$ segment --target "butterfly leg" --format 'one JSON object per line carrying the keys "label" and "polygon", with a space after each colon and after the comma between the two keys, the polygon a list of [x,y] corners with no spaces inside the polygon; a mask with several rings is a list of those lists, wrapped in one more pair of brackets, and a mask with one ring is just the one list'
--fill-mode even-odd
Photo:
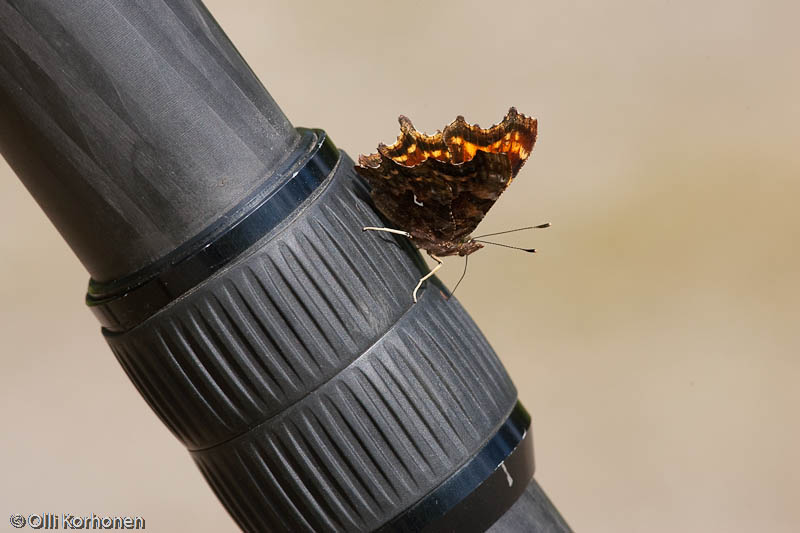
{"label": "butterfly leg", "polygon": [[438,264],[427,274],[420,279],[412,294],[412,296],[414,303],[417,303],[417,293],[420,288],[422,283],[434,275],[443,265],[442,260],[438,257],[432,254],[429,254]]}
{"label": "butterfly leg", "polygon": [[404,236],[408,238],[412,238],[411,234],[405,231],[401,230],[387,228],[375,227],[363,227],[361,231],[380,231],[385,232],[392,233]]}

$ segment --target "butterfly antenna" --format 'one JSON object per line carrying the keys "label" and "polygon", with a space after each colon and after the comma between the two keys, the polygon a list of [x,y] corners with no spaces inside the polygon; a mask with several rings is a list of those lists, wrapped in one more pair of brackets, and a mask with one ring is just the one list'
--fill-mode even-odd
{"label": "butterfly antenna", "polygon": [[542,229],[550,227],[551,223],[547,222],[539,225],[520,228],[499,232],[487,234],[476,236],[473,240],[489,236],[493,236],[505,234],[515,232],[526,230],[537,229]]}
{"label": "butterfly antenna", "polygon": [[464,269],[461,276],[453,289],[450,293],[450,297],[452,297],[463,279],[464,279],[465,276],[467,271],[468,261],[468,255],[464,255],[465,260]]}
{"label": "butterfly antenna", "polygon": [[536,253],[536,248],[525,248],[513,246],[508,245],[494,242],[480,240],[476,239],[472,239],[472,241],[484,244],[488,244],[503,247],[512,249],[519,250],[529,253]]}

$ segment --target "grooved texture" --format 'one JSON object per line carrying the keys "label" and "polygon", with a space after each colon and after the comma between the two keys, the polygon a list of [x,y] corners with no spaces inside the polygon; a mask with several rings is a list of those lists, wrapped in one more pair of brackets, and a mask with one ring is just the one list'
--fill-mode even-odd
{"label": "grooved texture", "polygon": [[450,476],[476,452],[506,418],[517,397],[511,381],[481,335],[458,304],[430,291],[371,349],[333,379],[290,408],[237,439],[214,448],[193,453],[195,460],[229,509],[245,503],[260,512],[233,513],[242,528],[248,531],[370,531],[407,508]]}
{"label": "grooved texture", "polygon": [[[143,396],[180,440],[191,448],[204,448],[230,438],[254,423],[277,413],[323,383],[379,339],[410,305],[410,291],[421,273],[394,238],[361,232],[362,225],[381,223],[365,202],[369,194],[355,180],[334,178],[314,201],[310,200],[287,231],[286,224],[254,247],[254,252],[235,263],[140,326],[122,335],[107,334],[109,345]],[[396,285],[408,288],[402,296],[392,292]],[[353,166],[348,157],[339,167]]]}
{"label": "grooved texture", "polygon": [[161,419],[188,448],[212,487],[241,527],[248,531],[368,531],[380,526],[435,488],[469,460],[502,424],[515,403],[516,392],[506,372],[479,330],[454,298],[448,301],[437,280],[425,284],[419,304],[411,304],[411,290],[426,269],[418,254],[405,238],[360,230],[364,225],[383,225],[370,206],[368,193],[353,171],[353,162],[344,154],[333,176],[287,221],[254,246],[250,252],[131,331],[106,338],[134,384]]}

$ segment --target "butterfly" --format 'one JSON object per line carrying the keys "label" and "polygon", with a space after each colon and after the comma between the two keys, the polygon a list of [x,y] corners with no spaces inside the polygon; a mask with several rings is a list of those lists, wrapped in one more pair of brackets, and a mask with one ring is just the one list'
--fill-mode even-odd
{"label": "butterfly", "polygon": [[487,129],[467,123],[461,115],[441,131],[429,136],[417,131],[407,116],[399,116],[401,133],[393,145],[378,144],[377,153],[359,156],[355,169],[371,185],[371,197],[375,206],[394,227],[390,228],[365,227],[365,231],[384,231],[406,236],[419,248],[424,249],[438,264],[430,273],[421,279],[413,293],[414,302],[420,285],[443,265],[440,257],[453,255],[466,256],[482,248],[483,244],[472,237],[472,233],[530,156],[537,137],[537,120],[519,113],[511,107],[502,122]]}

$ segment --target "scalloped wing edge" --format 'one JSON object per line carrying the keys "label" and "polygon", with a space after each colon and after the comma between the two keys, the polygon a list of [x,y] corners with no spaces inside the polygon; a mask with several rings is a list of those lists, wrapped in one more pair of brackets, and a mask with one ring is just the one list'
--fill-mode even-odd
{"label": "scalloped wing edge", "polygon": [[507,154],[512,164],[513,177],[529,157],[537,137],[538,124],[537,119],[518,113],[515,107],[511,107],[501,122],[486,129],[467,123],[463,116],[459,116],[441,132],[430,135],[417,131],[410,120],[401,114],[398,119],[401,131],[395,143],[391,145],[379,144],[377,154],[359,155],[359,166],[376,168],[380,166],[382,156],[401,166],[412,167],[431,159],[458,165],[471,160],[478,151]]}

